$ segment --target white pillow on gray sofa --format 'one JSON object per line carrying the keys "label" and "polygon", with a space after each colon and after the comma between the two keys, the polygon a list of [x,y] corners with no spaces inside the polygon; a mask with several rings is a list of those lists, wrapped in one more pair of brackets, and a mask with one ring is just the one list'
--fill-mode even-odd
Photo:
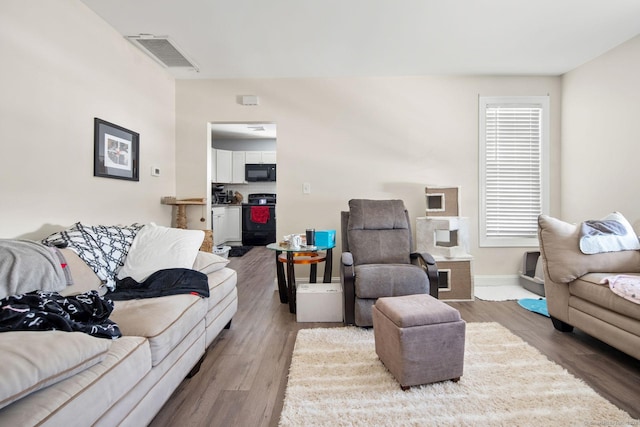
{"label": "white pillow on gray sofa", "polygon": [[111,344],[111,340],[98,338],[79,332],[49,331],[16,331],[0,333],[0,408],[5,406],[35,391],[56,383],[72,376],[102,361],[107,354]]}
{"label": "white pillow on gray sofa", "polygon": [[151,223],[144,226],[137,234],[133,241],[123,265],[117,274],[118,279],[131,277],[138,282],[142,282],[153,273],[159,270],[171,268],[186,268],[191,269],[204,239],[204,230],[190,230],[165,227]]}

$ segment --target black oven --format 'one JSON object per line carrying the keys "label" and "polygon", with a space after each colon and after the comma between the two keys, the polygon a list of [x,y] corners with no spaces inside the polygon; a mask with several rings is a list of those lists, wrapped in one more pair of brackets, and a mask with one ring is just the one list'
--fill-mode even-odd
{"label": "black oven", "polygon": [[242,203],[242,244],[246,246],[257,246],[266,245],[270,243],[276,242],[276,214],[275,210],[276,202],[276,194],[258,193],[260,194],[248,194],[247,203]]}
{"label": "black oven", "polygon": [[247,182],[276,182],[276,164],[245,164],[245,178]]}

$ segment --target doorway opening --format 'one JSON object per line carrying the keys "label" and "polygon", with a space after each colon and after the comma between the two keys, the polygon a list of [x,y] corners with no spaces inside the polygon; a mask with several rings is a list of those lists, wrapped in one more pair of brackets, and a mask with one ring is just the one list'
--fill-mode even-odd
{"label": "doorway opening", "polygon": [[[228,245],[243,245],[245,240],[257,241],[248,236],[242,211],[258,196],[261,200],[266,198],[275,205],[277,191],[276,171],[277,157],[277,141],[276,124],[269,122],[209,122],[210,167],[208,169],[208,186],[212,210],[211,221],[215,246]],[[275,235],[275,206],[270,223],[274,229],[271,234]],[[256,176],[255,173],[265,170],[267,165],[270,173],[263,176]]]}

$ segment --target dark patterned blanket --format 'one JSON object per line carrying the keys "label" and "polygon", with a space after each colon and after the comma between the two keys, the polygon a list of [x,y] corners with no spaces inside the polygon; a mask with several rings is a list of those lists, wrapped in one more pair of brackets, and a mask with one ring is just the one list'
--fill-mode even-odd
{"label": "dark patterned blanket", "polygon": [[113,309],[113,302],[100,296],[96,290],[75,296],[65,297],[56,292],[40,291],[34,291],[25,294],[15,295],[0,299],[0,332],[17,331],[42,331],[46,330],[77,331],[86,333],[96,337],[114,339],[122,336],[117,324],[108,319]]}

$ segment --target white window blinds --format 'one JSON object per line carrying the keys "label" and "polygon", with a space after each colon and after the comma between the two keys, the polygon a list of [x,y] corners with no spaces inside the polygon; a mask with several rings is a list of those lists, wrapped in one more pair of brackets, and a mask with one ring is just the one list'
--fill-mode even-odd
{"label": "white window blinds", "polygon": [[546,193],[545,189],[547,133],[548,121],[548,97],[536,97],[500,98],[480,97],[481,185],[481,246],[537,246],[537,216],[546,211]]}

